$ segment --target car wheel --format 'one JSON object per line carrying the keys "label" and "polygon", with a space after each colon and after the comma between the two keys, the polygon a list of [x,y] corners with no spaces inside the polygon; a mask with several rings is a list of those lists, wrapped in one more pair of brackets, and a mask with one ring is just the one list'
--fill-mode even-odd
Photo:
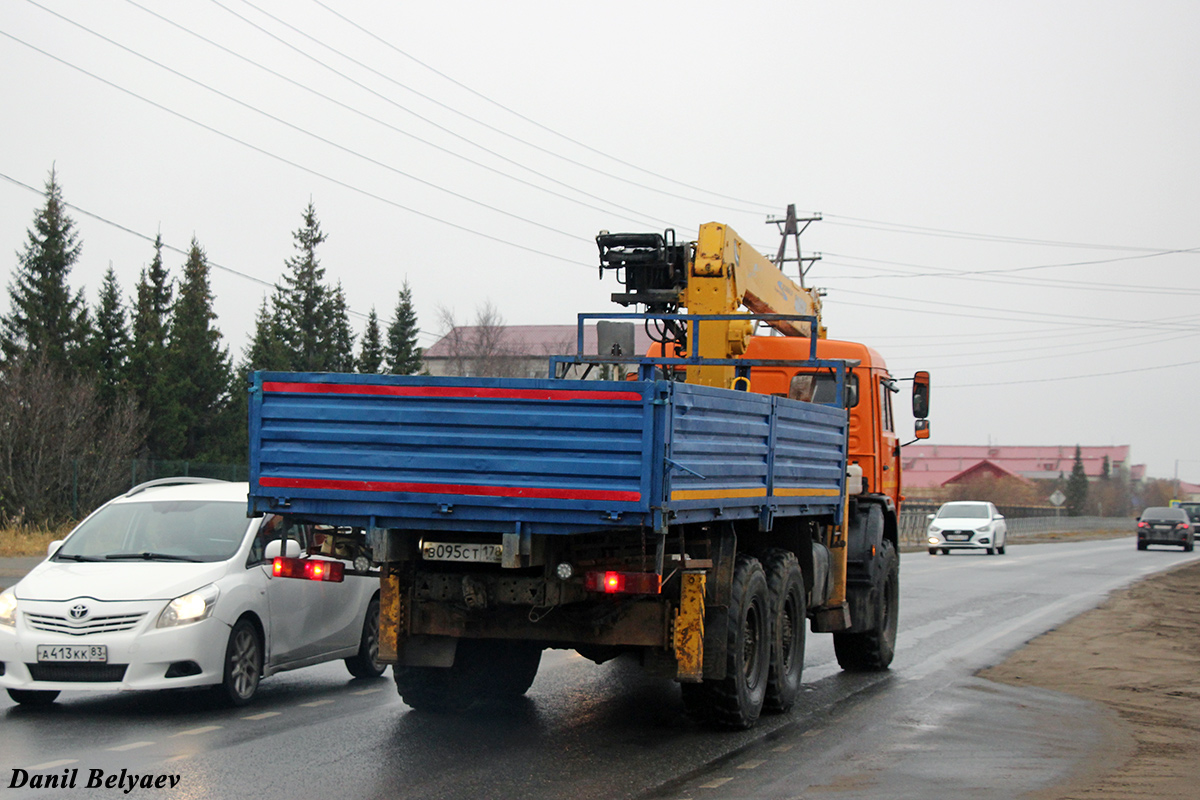
{"label": "car wheel", "polygon": [[996,551],[995,548],[989,547],[986,550],[986,554],[990,556],[991,555],[995,555]]}
{"label": "car wheel", "polygon": [[249,703],[255,695],[262,675],[263,653],[262,641],[257,629],[248,618],[243,617],[232,628],[226,649],[223,682],[216,687],[218,696],[228,704],[234,706],[240,706]]}
{"label": "car wheel", "polygon": [[18,704],[32,706],[46,706],[52,704],[59,695],[60,691],[28,690],[8,689],[7,692],[11,699]]}
{"label": "car wheel", "polygon": [[941,553],[944,555],[949,555],[951,549],[947,548],[941,548]]}
{"label": "car wheel", "polygon": [[1194,548],[1192,543],[1188,542],[1183,545],[1183,552],[1192,552]]}
{"label": "car wheel", "polygon": [[1147,549],[1147,543],[1142,540],[1138,540],[1137,544],[1137,548],[1139,551],[1143,551]]}
{"label": "car wheel", "polygon": [[1006,552],[1006,545],[1002,545],[998,547],[997,546],[996,551],[998,555],[1004,555]]}
{"label": "car wheel", "polygon": [[379,644],[379,616],[380,604],[378,598],[374,598],[369,605],[364,619],[359,650],[355,656],[345,659],[345,664],[351,675],[357,678],[377,678],[385,671],[386,665],[378,662]]}
{"label": "car wheel", "polygon": [[928,548],[928,553],[932,556],[937,554],[938,550],[937,548]]}

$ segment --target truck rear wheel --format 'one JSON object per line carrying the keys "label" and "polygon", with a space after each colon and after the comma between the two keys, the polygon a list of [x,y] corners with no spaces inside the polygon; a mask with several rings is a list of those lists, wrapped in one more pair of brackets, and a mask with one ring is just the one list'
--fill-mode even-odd
{"label": "truck rear wheel", "polygon": [[393,672],[398,692],[405,703],[415,710],[430,711],[462,711],[476,702],[494,702],[514,699],[523,696],[535,679],[540,663],[541,647],[531,642],[503,640],[463,639],[458,642],[453,666],[446,668],[393,666]]}
{"label": "truck rear wheel", "polygon": [[726,648],[726,675],[725,679],[681,684],[683,701],[690,714],[712,724],[730,729],[747,729],[754,725],[761,713],[766,696],[771,655],[771,601],[765,573],[761,564],[756,558],[739,553],[735,565],[728,616],[728,630]]}
{"label": "truck rear wheel", "polygon": [[873,605],[873,626],[865,631],[833,633],[835,652],[839,665],[846,671],[869,671],[886,669],[894,657],[899,605],[899,560],[891,541],[883,540],[878,557],[879,562],[874,573],[876,582],[870,587],[870,601]]}
{"label": "truck rear wheel", "polygon": [[805,591],[803,575],[795,554],[785,550],[772,550],[765,555],[764,563],[772,610],[772,650],[764,709],[771,712],[784,713],[793,706],[800,692],[805,649],[807,616]]}

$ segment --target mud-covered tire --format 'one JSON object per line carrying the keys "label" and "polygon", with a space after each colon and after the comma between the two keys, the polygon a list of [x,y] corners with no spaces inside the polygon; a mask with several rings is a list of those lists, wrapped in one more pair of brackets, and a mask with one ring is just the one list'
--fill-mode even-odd
{"label": "mud-covered tire", "polygon": [[874,671],[886,669],[894,658],[899,606],[899,558],[891,541],[883,540],[879,555],[880,563],[876,571],[876,583],[871,587],[870,598],[874,605],[874,626],[867,631],[834,633],[835,654],[842,669],[849,671]]}
{"label": "mud-covered tire", "polygon": [[735,564],[729,609],[726,655],[726,678],[719,680],[707,680],[698,684],[681,684],[682,699],[689,713],[705,722],[722,728],[745,729],[752,727],[760,716],[766,696],[771,656],[771,604],[766,575],[758,559],[739,553]]}
{"label": "mud-covered tire", "polygon": [[60,693],[59,691],[41,690],[30,690],[8,689],[7,693],[12,700],[20,705],[42,707],[53,704]]}
{"label": "mud-covered tire", "polygon": [[527,642],[503,640],[463,639],[458,642],[453,666],[447,668],[394,666],[393,673],[398,692],[404,702],[416,711],[461,711],[477,703],[511,700],[523,696],[533,683],[540,664],[542,646]]}
{"label": "mud-covered tire", "polygon": [[784,713],[794,705],[800,693],[805,652],[807,621],[806,596],[803,575],[795,554],[789,551],[779,549],[770,551],[764,555],[763,564],[766,574],[771,607],[772,651],[763,710],[774,713]]}
{"label": "mud-covered tire", "polygon": [[250,703],[255,695],[262,677],[263,663],[263,642],[257,628],[250,619],[243,617],[232,628],[228,641],[224,660],[223,681],[214,688],[217,698],[226,705],[237,707]]}
{"label": "mud-covered tire", "polygon": [[352,676],[358,678],[376,678],[382,675],[387,666],[378,662],[379,642],[379,615],[380,605],[378,597],[372,599],[365,614],[358,652],[353,656],[344,660],[345,665]]}

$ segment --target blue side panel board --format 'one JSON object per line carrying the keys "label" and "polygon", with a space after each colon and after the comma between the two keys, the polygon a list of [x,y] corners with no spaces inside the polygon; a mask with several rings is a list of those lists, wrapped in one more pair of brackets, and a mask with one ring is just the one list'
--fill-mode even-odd
{"label": "blue side panel board", "polygon": [[252,376],[250,411],[251,514],[281,512],[328,524],[413,529],[564,534],[615,527],[660,527],[668,522],[755,517],[789,508],[804,513],[835,513],[840,509],[845,468],[846,415],[843,410],[748,393],[661,381],[577,381],[259,372]]}

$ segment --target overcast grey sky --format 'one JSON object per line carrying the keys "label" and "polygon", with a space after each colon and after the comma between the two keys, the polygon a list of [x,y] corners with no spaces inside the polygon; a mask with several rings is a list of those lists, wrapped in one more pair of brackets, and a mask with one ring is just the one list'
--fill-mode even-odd
{"label": "overcast grey sky", "polygon": [[386,321],[407,277],[430,345],[439,305],[466,319],[489,298],[511,324],[572,323],[577,312],[617,310],[595,272],[597,230],[675,230],[690,239],[703,221],[724,221],[769,253],[779,245],[774,227],[763,223],[790,204],[825,216],[802,237],[805,253],[821,252],[808,284],[823,287],[830,336],[870,342],[898,375],[931,370],[933,444],[1128,444],[1153,476],[1200,482],[1200,109],[1200,3],[1159,1],[822,3],[808,2],[394,2],[285,0],[0,0],[0,108],[0,272],[8,283],[53,163],[84,246],[71,280],[93,299],[110,262],[129,295],[161,230],[174,275],[193,235],[211,259],[219,329],[239,358],[261,301],[280,276],[310,198],[329,238],[319,252],[330,280],[342,282],[357,326],[373,306]]}

